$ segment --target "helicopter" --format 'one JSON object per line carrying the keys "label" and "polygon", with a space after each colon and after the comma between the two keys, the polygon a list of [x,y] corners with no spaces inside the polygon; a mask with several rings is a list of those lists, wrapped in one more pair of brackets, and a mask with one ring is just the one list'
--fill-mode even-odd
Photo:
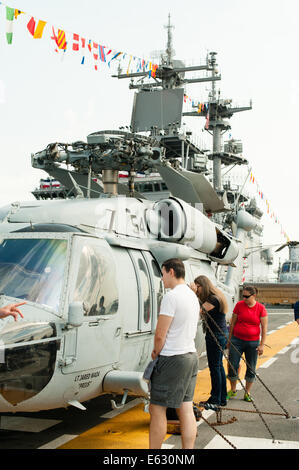
{"label": "helicopter", "polygon": [[[153,91],[146,90],[142,81],[135,97],[130,131],[116,130],[102,130],[88,134],[86,142],[51,143],[43,150],[31,155],[31,166],[42,170],[72,192],[72,197],[61,200],[42,200],[13,203],[0,209],[0,306],[25,300],[22,310],[24,318],[14,322],[9,318],[1,320],[0,341],[0,412],[29,412],[74,406],[86,410],[84,403],[102,394],[122,395],[121,403],[110,400],[114,408],[123,407],[128,396],[141,397],[146,403],[149,396],[148,384],[142,378],[144,369],[150,360],[159,308],[164,292],[160,267],[167,258],[181,258],[186,267],[186,282],[190,284],[200,273],[208,276],[225,294],[231,311],[238,298],[240,280],[242,276],[245,240],[248,233],[256,227],[257,221],[245,208],[235,204],[232,211],[221,187],[221,159],[234,164],[244,163],[238,156],[228,153],[222,154],[215,148],[216,184],[214,188],[202,173],[189,170],[182,162],[182,153],[176,149],[185,147],[189,150],[184,161],[202,154],[201,150],[178,132],[183,101],[182,76],[189,68],[172,64],[170,56],[156,76],[163,79]],[[171,191],[171,196],[154,201],[137,192],[134,185],[136,172],[158,172]],[[220,130],[228,128],[220,113],[231,115],[238,110],[230,108],[229,104],[212,99],[217,119],[211,115],[209,125],[220,143]],[[198,324],[195,343],[199,355],[205,348],[201,319]],[[144,102],[149,99],[156,99],[156,112],[144,113]],[[215,52],[205,69],[212,70],[211,81],[219,79],[215,70]],[[163,102],[167,123],[159,122],[159,103]],[[220,266],[227,270],[225,282],[220,282],[216,273]],[[128,171],[128,185],[121,184],[118,177],[120,171]],[[219,214],[223,214],[225,225],[216,221]],[[141,134],[142,130],[151,132],[149,136]]]}
{"label": "helicopter", "polygon": [[288,242],[279,247],[276,251],[277,253],[288,245],[289,251],[289,255],[288,259],[283,263],[279,272],[279,282],[284,283],[299,283],[299,242],[295,241],[288,241]]}

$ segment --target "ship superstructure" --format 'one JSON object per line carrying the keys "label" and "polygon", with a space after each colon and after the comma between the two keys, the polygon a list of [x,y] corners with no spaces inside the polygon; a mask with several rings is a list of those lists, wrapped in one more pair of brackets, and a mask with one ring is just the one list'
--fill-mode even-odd
{"label": "ship superstructure", "polygon": [[[204,63],[196,66],[186,66],[182,61],[174,59],[174,51],[172,41],[172,27],[169,16],[167,28],[167,41],[166,52],[161,55],[160,64],[154,74],[147,71],[132,73],[123,73],[119,69],[117,79],[130,79],[129,88],[135,90],[130,127],[128,133],[122,128],[118,131],[104,131],[88,135],[88,144],[96,143],[103,144],[106,136],[123,135],[129,140],[137,135],[141,141],[147,137],[158,143],[155,155],[149,159],[148,166],[131,165],[121,171],[116,166],[110,170],[92,164],[92,156],[86,155],[86,164],[80,167],[75,155],[85,150],[82,142],[74,143],[71,147],[66,144],[55,144],[57,148],[47,148],[50,154],[64,147],[68,155],[67,165],[73,164],[73,171],[62,169],[62,161],[47,164],[45,159],[40,167],[35,157],[34,167],[45,169],[50,176],[47,189],[43,180],[32,194],[38,199],[73,198],[79,195],[95,198],[102,194],[108,181],[117,186],[119,194],[141,197],[152,200],[158,200],[169,196],[182,197],[192,205],[200,205],[203,212],[232,235],[237,236],[233,220],[240,208],[255,217],[256,223],[254,229],[246,233],[244,242],[247,250],[243,263],[242,281],[264,281],[274,260],[272,254],[262,249],[261,239],[263,228],[261,224],[262,211],[257,207],[256,201],[243,190],[250,173],[248,161],[243,155],[242,141],[230,138],[223,143],[223,135],[231,129],[230,119],[235,113],[253,109],[251,100],[247,106],[234,106],[232,99],[222,99],[215,83],[221,79],[216,58],[217,52],[209,52]],[[183,111],[186,84],[210,82],[212,87],[205,103],[193,103],[192,111]],[[205,119],[205,131],[212,136],[212,150],[207,149],[191,130],[187,130],[182,121],[184,116]],[[235,270],[226,266],[218,270],[219,280],[229,282]],[[186,78],[187,73],[203,72],[205,76]],[[239,175],[237,182],[233,180],[237,170]]]}

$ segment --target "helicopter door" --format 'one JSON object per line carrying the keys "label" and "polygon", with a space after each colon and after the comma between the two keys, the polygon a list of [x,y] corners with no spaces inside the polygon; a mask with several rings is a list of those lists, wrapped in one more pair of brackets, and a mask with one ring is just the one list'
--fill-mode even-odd
{"label": "helicopter door", "polygon": [[152,330],[154,333],[157,320],[158,314],[159,316],[160,307],[164,293],[164,288],[162,280],[162,274],[158,263],[149,252],[143,252],[143,255],[146,261],[148,268],[152,275],[152,279],[153,289],[152,288],[153,296],[152,322]]}
{"label": "helicopter door", "polygon": [[65,361],[72,356],[75,360],[63,369],[63,373],[71,373],[78,370],[86,370],[117,363],[119,361],[121,328],[118,306],[119,301],[115,261],[111,248],[105,240],[75,236],[73,242],[72,251],[70,289],[69,302],[79,301],[83,302],[85,314],[83,324],[78,328],[66,332],[64,351]]}
{"label": "helicopter door", "polygon": [[141,251],[129,249],[129,254],[132,260],[136,275],[137,281],[138,294],[139,304],[138,325],[137,327],[139,332],[150,332],[152,329],[153,303],[152,294],[151,296],[152,289],[149,271],[144,257]]}

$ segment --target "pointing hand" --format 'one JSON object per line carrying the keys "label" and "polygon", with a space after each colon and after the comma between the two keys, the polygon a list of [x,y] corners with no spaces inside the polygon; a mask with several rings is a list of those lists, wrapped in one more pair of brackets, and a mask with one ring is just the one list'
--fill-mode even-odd
{"label": "pointing hand", "polygon": [[22,313],[21,312],[17,307],[18,307],[27,303],[25,302],[20,302],[22,303],[10,304],[2,308],[0,308],[0,318],[5,318],[8,316],[13,316],[15,321],[17,321],[19,315],[22,317],[20,318],[24,318]]}

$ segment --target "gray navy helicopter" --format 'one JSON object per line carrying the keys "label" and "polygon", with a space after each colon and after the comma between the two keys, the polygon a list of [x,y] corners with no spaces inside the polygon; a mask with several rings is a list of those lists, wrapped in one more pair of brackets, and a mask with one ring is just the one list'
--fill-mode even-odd
{"label": "gray navy helicopter", "polygon": [[[168,47],[154,78],[149,79],[146,71],[133,74],[117,75],[118,79],[132,78],[130,88],[136,88],[130,130],[103,130],[89,134],[86,142],[51,143],[43,150],[31,156],[32,166],[46,171],[50,177],[61,183],[72,196],[61,200],[40,200],[14,203],[0,210],[0,306],[25,300],[22,310],[24,317],[17,322],[8,317],[0,323],[0,412],[28,412],[72,406],[85,409],[83,403],[102,394],[121,395],[122,399],[118,404],[112,399],[112,407],[123,407],[128,395],[148,399],[148,387],[142,376],[151,355],[156,322],[164,289],[161,279],[160,265],[168,258],[180,257],[186,266],[186,282],[191,283],[198,274],[207,275],[226,295],[231,311],[239,296],[239,287],[242,276],[246,237],[257,225],[257,219],[241,202],[239,193],[233,195],[223,190],[221,176],[222,165],[248,164],[232,147],[222,151],[221,136],[230,127],[228,119],[236,112],[251,108],[234,108],[229,101],[216,96],[215,82],[221,78],[216,69],[216,52],[208,54],[205,65],[187,67],[172,58],[170,22],[168,28]],[[206,107],[193,115],[210,118],[206,130],[213,135],[213,151],[208,157],[213,163],[213,186],[197,164],[206,154],[192,142],[191,136],[180,133],[185,83],[212,81],[212,92]],[[153,201],[135,189],[136,173],[158,173],[172,194],[168,197]],[[195,344],[199,354],[204,350],[204,334],[199,320]],[[203,69],[207,76],[188,80],[184,73]],[[128,184],[121,184],[118,174],[122,171],[128,171]],[[220,283],[218,272],[225,268],[225,281]]]}
{"label": "gray navy helicopter", "polygon": [[299,242],[295,241],[289,241],[277,249],[276,252],[280,251],[287,246],[289,250],[289,254],[288,258],[282,265],[279,271],[279,279],[278,279],[280,283],[292,283],[299,284]]}

